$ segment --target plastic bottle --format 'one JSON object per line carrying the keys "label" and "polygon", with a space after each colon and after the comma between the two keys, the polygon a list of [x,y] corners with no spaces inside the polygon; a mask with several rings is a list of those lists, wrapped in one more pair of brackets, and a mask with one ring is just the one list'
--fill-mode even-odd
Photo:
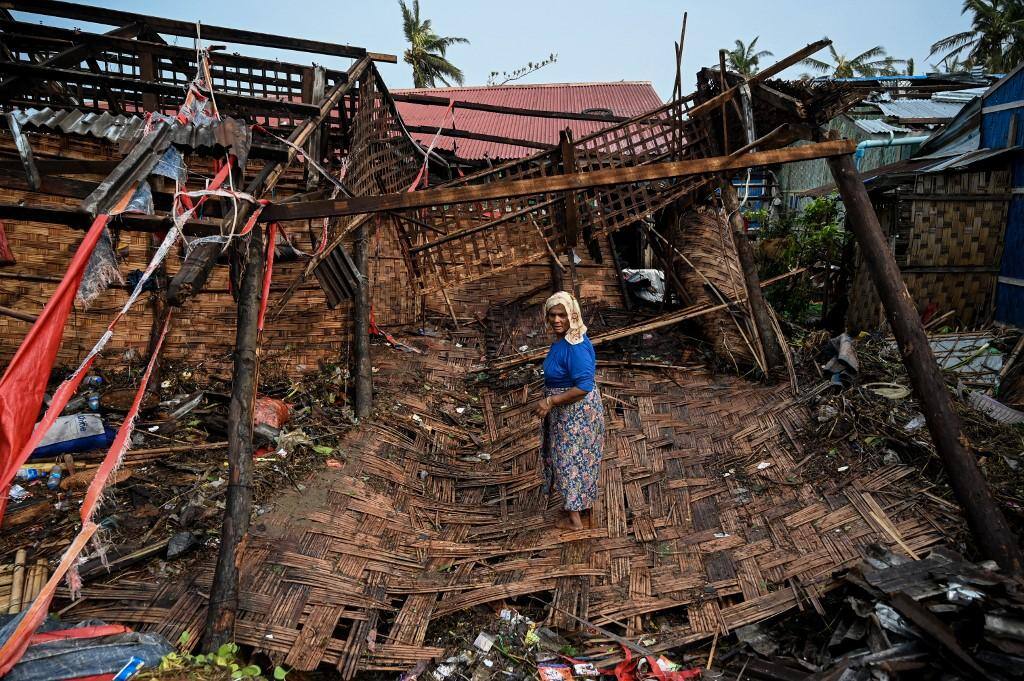
{"label": "plastic bottle", "polygon": [[89,394],[81,395],[69,401],[62,412],[63,415],[72,415],[89,411],[95,413],[100,411],[100,398],[98,394],[90,393]]}
{"label": "plastic bottle", "polygon": [[16,474],[17,479],[29,482],[45,477],[45,473],[35,468],[19,468]]}
{"label": "plastic bottle", "polygon": [[83,379],[83,385],[93,388],[97,388],[103,384],[104,382],[103,378],[97,375],[92,374]]}
{"label": "plastic bottle", "polygon": [[52,468],[47,479],[47,488],[51,490],[55,490],[59,489],[62,476],[62,467],[58,465]]}

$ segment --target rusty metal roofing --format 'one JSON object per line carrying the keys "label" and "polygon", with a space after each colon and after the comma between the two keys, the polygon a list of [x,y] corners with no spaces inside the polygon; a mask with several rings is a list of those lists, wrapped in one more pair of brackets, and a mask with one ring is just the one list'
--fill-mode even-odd
{"label": "rusty metal roofing", "polygon": [[[575,83],[394,90],[395,94],[424,94],[464,101],[539,110],[580,113],[587,110],[602,109],[610,111],[613,115],[631,117],[659,107],[663,103],[649,82],[622,81],[603,83]],[[610,124],[600,122],[545,118],[455,109],[453,122],[450,117],[445,120],[446,107],[397,101],[397,106],[404,122],[409,126],[452,127],[462,130],[533,141],[554,145],[558,143],[560,131],[569,126],[577,138],[598,131]],[[454,151],[457,157],[469,160],[520,158],[534,154],[537,150],[520,146],[460,138],[439,137],[436,148]],[[424,145],[429,145],[433,135],[413,132],[412,137]]]}
{"label": "rusty metal roofing", "polygon": [[[109,112],[90,112],[77,109],[47,109],[16,109],[11,112],[23,129],[29,131],[46,131],[72,135],[89,136],[121,145],[128,146],[142,138],[146,120],[142,116],[113,115]],[[251,146],[251,129],[244,120],[230,118],[199,125],[175,126],[172,130],[170,140],[176,146],[195,151],[205,151],[217,153],[230,148],[243,165]]]}

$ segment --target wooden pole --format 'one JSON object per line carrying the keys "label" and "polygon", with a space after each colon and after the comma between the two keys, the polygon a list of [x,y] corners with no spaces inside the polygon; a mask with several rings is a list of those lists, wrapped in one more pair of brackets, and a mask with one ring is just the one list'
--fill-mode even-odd
{"label": "wooden pole", "polygon": [[229,413],[228,445],[229,479],[219,554],[211,592],[202,648],[211,651],[233,639],[239,592],[239,568],[244,548],[243,540],[249,528],[252,500],[253,419],[257,374],[258,335],[257,330],[265,256],[263,228],[256,225],[245,247],[244,266],[238,299],[233,381]]}
{"label": "wooden pole", "polygon": [[969,526],[980,550],[1009,573],[1018,574],[1024,571],[1024,560],[1021,550],[1002,513],[994,501],[965,437],[942,375],[933,355],[925,330],[881,228],[867,192],[857,173],[851,155],[826,159],[847,210],[847,224],[856,238],[877,290],[934,444],[946,470],[950,485],[967,518]]}
{"label": "wooden pole", "polygon": [[353,347],[355,387],[355,413],[358,418],[368,417],[372,410],[372,364],[370,346],[370,311],[371,303],[369,273],[369,254],[370,242],[368,224],[370,220],[364,220],[356,230],[354,248],[354,262],[360,278],[353,306],[354,328],[353,332],[355,337]]}
{"label": "wooden pole", "polygon": [[747,237],[744,220],[739,211],[739,203],[736,191],[729,179],[721,178],[720,185],[724,208],[727,213],[744,279],[748,302],[755,327],[763,349],[766,367],[766,379],[771,382],[773,371],[786,365],[782,341],[776,333],[769,309],[762,293],[753,249]]}

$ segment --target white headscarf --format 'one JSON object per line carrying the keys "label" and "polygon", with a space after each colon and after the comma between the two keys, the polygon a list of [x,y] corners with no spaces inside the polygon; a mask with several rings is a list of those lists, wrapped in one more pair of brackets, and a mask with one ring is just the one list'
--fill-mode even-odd
{"label": "white headscarf", "polygon": [[583,322],[579,303],[573,295],[565,291],[560,291],[548,298],[544,304],[545,319],[549,310],[555,306],[562,304],[567,313],[570,327],[565,336],[566,341],[573,346],[582,342],[588,329]]}

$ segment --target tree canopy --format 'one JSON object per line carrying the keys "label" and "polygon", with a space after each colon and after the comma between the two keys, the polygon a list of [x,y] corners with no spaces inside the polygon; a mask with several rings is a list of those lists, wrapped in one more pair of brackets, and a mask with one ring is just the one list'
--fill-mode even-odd
{"label": "tree canopy", "polygon": [[454,84],[460,85],[464,84],[464,73],[446,58],[448,48],[456,44],[469,43],[468,39],[462,37],[440,36],[434,31],[430,19],[421,20],[419,0],[413,0],[411,9],[404,0],[399,0],[402,16],[404,34],[409,46],[403,56],[403,60],[412,66],[414,87],[419,88],[437,87],[438,80],[446,86]]}

